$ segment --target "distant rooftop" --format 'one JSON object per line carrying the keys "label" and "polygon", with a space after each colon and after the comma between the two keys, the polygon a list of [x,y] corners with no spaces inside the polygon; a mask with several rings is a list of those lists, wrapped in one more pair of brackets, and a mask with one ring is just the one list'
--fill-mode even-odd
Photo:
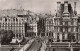
{"label": "distant rooftop", "polygon": [[24,10],[23,8],[23,10],[11,9],[7,9],[5,10],[1,10],[0,12],[0,16],[8,16],[6,15],[10,16],[21,15],[27,15],[29,13],[33,15],[34,13],[28,10]]}

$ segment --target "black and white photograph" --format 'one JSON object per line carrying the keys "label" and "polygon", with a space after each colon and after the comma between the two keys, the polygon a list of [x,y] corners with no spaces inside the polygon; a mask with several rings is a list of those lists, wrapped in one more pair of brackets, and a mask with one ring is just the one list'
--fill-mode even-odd
{"label": "black and white photograph", "polygon": [[80,0],[0,0],[0,51],[80,51]]}

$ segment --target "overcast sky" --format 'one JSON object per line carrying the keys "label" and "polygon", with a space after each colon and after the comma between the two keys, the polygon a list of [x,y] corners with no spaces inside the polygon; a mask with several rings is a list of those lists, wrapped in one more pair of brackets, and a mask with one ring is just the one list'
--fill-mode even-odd
{"label": "overcast sky", "polygon": [[[43,12],[43,13],[48,12],[52,11],[50,12],[54,13],[54,9],[55,11],[57,7],[57,3],[55,2],[60,1],[63,3],[64,0],[0,0],[0,9],[12,9],[10,8],[15,9],[16,9],[20,7],[21,5],[23,9],[30,10],[37,13],[38,11],[38,13]],[[78,2],[77,3],[77,10],[79,14],[80,12],[79,8],[80,10],[80,1],[79,0],[68,0],[70,4],[71,3],[73,8],[74,5],[74,3],[73,5],[74,1]]]}

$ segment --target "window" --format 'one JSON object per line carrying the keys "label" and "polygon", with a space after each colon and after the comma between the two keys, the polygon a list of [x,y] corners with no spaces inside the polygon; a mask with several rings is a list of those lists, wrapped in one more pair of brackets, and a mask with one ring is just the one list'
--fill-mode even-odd
{"label": "window", "polygon": [[73,23],[75,24],[73,25],[77,25],[77,23],[75,19]]}
{"label": "window", "polygon": [[7,28],[10,29],[10,27]]}
{"label": "window", "polygon": [[68,22],[65,22],[65,25],[68,25]]}
{"label": "window", "polygon": [[58,25],[60,24],[59,20],[58,23],[57,21]]}
{"label": "window", "polygon": [[65,28],[63,28],[63,32],[65,32]]}
{"label": "window", "polygon": [[76,32],[76,27],[74,27],[74,32]]}
{"label": "window", "polygon": [[56,21],[55,24],[56,26]]}
{"label": "window", "polygon": [[57,25],[57,19],[55,22],[55,25]]}
{"label": "window", "polygon": [[68,22],[68,25],[71,25],[71,22]]}
{"label": "window", "polygon": [[71,30],[71,28],[68,28],[69,33]]}
{"label": "window", "polygon": [[57,41],[59,41],[59,33],[57,33]]}
{"label": "window", "polygon": [[65,25],[65,22],[63,22],[63,25]]}
{"label": "window", "polygon": [[12,26],[11,29],[12,31]]}
{"label": "window", "polygon": [[62,34],[63,40],[65,40],[65,34],[64,33]]}
{"label": "window", "polygon": [[58,26],[58,31],[59,33],[60,29]]}
{"label": "window", "polygon": [[7,29],[7,27],[4,28]]}

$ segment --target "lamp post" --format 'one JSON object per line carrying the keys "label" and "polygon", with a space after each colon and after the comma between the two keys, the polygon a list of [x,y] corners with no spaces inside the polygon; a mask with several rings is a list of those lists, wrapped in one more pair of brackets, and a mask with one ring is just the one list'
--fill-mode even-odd
{"label": "lamp post", "polygon": [[[1,47],[1,35],[0,37],[0,49]],[[0,34],[1,34],[1,33],[0,32]]]}
{"label": "lamp post", "polygon": [[0,49],[1,47],[1,36],[0,38]]}
{"label": "lamp post", "polygon": [[49,44],[49,51],[52,51],[51,46],[51,44]]}
{"label": "lamp post", "polygon": [[70,41],[69,43],[70,51],[73,51],[73,48]]}
{"label": "lamp post", "polygon": [[20,44],[19,42],[19,46],[20,48]]}

